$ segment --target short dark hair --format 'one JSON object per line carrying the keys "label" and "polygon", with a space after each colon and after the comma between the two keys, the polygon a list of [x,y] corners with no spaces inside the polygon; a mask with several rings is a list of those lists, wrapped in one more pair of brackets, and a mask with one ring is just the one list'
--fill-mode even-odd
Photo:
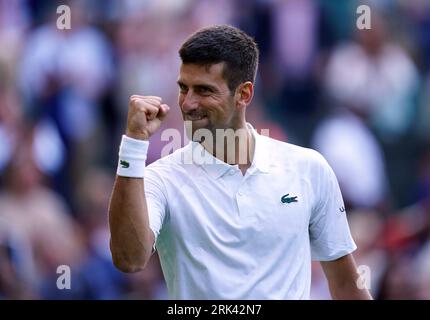
{"label": "short dark hair", "polygon": [[179,50],[179,54],[183,64],[192,64],[209,65],[225,62],[226,65],[223,71],[223,76],[231,92],[233,92],[239,84],[248,81],[255,82],[256,75],[259,57],[259,51],[254,39],[241,30],[232,26],[226,25],[215,25],[201,29],[194,33],[184,42]]}

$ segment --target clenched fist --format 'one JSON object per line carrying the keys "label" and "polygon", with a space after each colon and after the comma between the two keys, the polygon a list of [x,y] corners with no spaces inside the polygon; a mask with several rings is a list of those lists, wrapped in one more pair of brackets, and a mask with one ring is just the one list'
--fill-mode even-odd
{"label": "clenched fist", "polygon": [[160,127],[161,123],[170,109],[168,105],[162,103],[162,98],[155,96],[145,96],[133,95],[130,97],[128,114],[126,135],[131,138],[143,140],[148,140],[151,135]]}

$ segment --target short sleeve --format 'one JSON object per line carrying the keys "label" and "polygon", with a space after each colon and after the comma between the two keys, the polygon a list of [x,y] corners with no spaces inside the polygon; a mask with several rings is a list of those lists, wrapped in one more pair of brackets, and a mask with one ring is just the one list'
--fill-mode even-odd
{"label": "short sleeve", "polygon": [[347,219],[344,203],[337,179],[332,169],[324,158],[318,153],[318,160],[315,165],[316,165],[313,176],[316,180],[313,184],[315,188],[315,203],[312,211],[309,228],[312,260],[327,261],[335,260],[354,251],[357,247],[351,235]]}
{"label": "short sleeve", "polygon": [[149,221],[150,228],[154,235],[154,247],[166,218],[167,206],[167,202],[161,178],[157,175],[153,169],[147,167],[145,171],[144,181],[144,185],[146,201],[148,209]]}

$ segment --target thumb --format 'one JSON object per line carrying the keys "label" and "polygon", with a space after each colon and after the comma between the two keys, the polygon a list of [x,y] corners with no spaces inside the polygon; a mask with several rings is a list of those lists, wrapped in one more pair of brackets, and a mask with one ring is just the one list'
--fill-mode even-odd
{"label": "thumb", "polygon": [[157,116],[160,120],[163,120],[166,116],[168,113],[170,109],[170,107],[166,104],[161,104]]}

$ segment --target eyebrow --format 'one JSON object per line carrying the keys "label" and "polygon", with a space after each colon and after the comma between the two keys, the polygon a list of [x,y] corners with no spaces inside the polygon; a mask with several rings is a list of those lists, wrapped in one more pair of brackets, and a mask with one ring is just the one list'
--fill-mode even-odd
{"label": "eyebrow", "polygon": [[[195,84],[193,87],[195,88],[206,89],[210,90],[214,92],[218,92],[219,90],[215,87],[211,85],[207,84]],[[182,82],[183,81],[178,80],[177,83],[179,86],[183,86],[188,87],[187,85]]]}

